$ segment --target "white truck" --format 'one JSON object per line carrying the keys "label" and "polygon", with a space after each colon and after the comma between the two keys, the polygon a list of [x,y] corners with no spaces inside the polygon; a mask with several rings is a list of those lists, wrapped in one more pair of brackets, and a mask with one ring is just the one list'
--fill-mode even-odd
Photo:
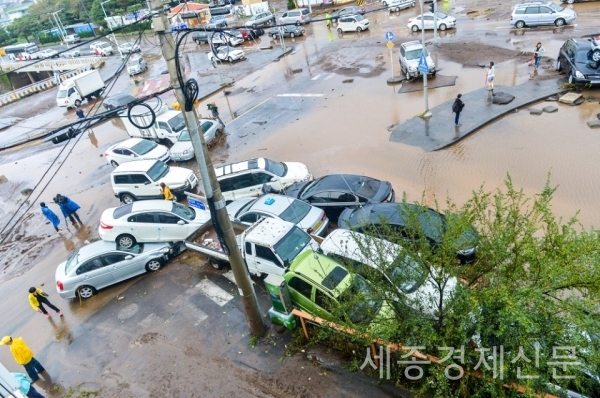
{"label": "white truck", "polygon": [[[134,106],[131,110],[130,116],[135,125],[131,122],[127,116],[127,111],[122,112],[124,117],[121,118],[130,137],[135,138],[144,138],[149,139],[169,147],[177,142],[177,138],[185,127],[183,114],[179,111],[168,109],[165,104],[155,112],[156,118],[154,124],[150,126],[152,122],[152,116],[149,109],[143,106]],[[153,110],[157,108],[156,103],[150,102],[147,105]],[[146,127],[148,128],[140,128],[136,126]]]}
{"label": "white truck", "polygon": [[[246,226],[232,221],[238,246],[250,274],[257,276],[264,276],[271,274],[281,276],[286,272],[293,261],[298,255],[306,250],[319,250],[319,245],[311,236],[294,224],[282,220],[264,217],[251,226]],[[201,253],[207,256],[212,266],[217,269],[222,269],[225,264],[229,263],[228,257],[223,251],[216,234],[212,220],[210,220],[184,242],[187,248]]]}
{"label": "white truck", "polygon": [[105,86],[105,84],[98,70],[92,69],[94,70],[87,71],[65,80],[60,85],[56,97],[57,106],[70,108],[71,107],[79,107],[84,99],[89,99],[93,97],[99,98]]}

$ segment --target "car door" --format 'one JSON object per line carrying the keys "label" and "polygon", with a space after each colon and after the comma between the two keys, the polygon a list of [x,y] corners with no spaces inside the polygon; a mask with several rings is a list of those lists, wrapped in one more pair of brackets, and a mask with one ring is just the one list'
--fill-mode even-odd
{"label": "car door", "polygon": [[252,259],[254,267],[257,270],[261,273],[268,274],[272,274],[282,276],[285,271],[284,266],[280,259],[276,256],[272,249],[268,247],[252,243],[251,243],[254,247],[254,255]]}
{"label": "car door", "polygon": [[143,212],[132,215],[127,218],[127,226],[126,231],[123,232],[132,234],[138,242],[158,242],[160,234],[159,230],[159,226],[156,220],[154,212]]}
{"label": "car door", "polygon": [[291,299],[294,305],[300,309],[310,314],[313,314],[315,310],[315,307],[311,298],[313,293],[313,286],[309,283],[297,276],[292,276],[287,283],[289,290]]}
{"label": "car door", "polygon": [[259,196],[262,192],[259,187],[256,186],[253,178],[251,173],[247,172],[248,173],[241,174],[231,178],[233,200],[241,199],[243,198]]}
{"label": "car door", "polygon": [[541,25],[546,25],[555,23],[554,22],[554,16],[552,10],[548,7],[544,6],[540,6],[539,9],[538,19],[538,23]]}
{"label": "car door", "polygon": [[124,161],[124,162],[137,160],[137,156],[134,152],[129,149],[125,148],[124,148],[120,150],[123,158],[122,161]]}
{"label": "car door", "polygon": [[110,271],[114,279],[115,283],[132,277],[139,274],[143,273],[144,269],[143,265],[140,266],[140,256],[135,256],[129,253],[114,251],[116,252],[107,253],[102,256],[102,259],[106,266]]}
{"label": "car door", "polygon": [[157,213],[158,219],[157,223],[159,232],[159,237],[160,241],[181,241],[188,237],[193,231],[190,231],[190,224],[174,214],[163,212]]}
{"label": "car door", "polygon": [[203,122],[202,122],[201,126],[206,144],[208,144],[212,141],[213,141],[216,135],[216,129],[212,128],[215,124],[216,123],[212,121],[205,121]]}
{"label": "car door", "polygon": [[97,256],[86,261],[79,266],[76,271],[79,280],[78,282],[79,286],[91,286],[98,290],[106,286],[108,286],[114,283],[114,278],[110,270],[102,260],[102,256]]}
{"label": "car door", "polygon": [[423,25],[425,30],[432,29],[434,29],[434,17],[431,15],[427,15],[423,16]]}
{"label": "car door", "polygon": [[539,21],[539,6],[532,6],[526,8],[525,13],[523,17],[525,21],[526,25],[533,26],[538,25]]}
{"label": "car door", "polygon": [[350,193],[343,191],[329,191],[329,202],[326,209],[324,207],[329,218],[337,219],[343,210],[347,208],[355,208],[359,206],[359,202],[357,197]]}
{"label": "car door", "polygon": [[147,199],[159,197],[160,191],[150,180],[145,174],[139,173],[130,173],[130,178],[132,186],[132,192],[140,199]]}
{"label": "car door", "polygon": [[242,216],[239,219],[240,222],[246,225],[251,225],[255,223],[259,218],[259,214],[255,212],[251,211],[246,213]]}
{"label": "car door", "polygon": [[282,22],[280,23],[286,24],[284,23],[289,23],[288,18],[288,14],[287,12],[283,14],[280,20]]}

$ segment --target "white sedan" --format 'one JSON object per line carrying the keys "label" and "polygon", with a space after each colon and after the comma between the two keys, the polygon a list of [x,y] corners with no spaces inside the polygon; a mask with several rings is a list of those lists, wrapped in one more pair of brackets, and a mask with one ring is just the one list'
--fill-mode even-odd
{"label": "white sedan", "polygon": [[258,198],[247,198],[234,201],[226,207],[230,219],[248,225],[253,224],[261,218],[274,218],[293,223],[310,234],[322,236],[326,235],[329,220],[323,210],[300,200],[281,195],[268,194]]}
{"label": "white sedan", "polygon": [[104,156],[108,164],[110,164],[115,168],[119,166],[120,164],[132,161],[157,159],[166,163],[170,160],[169,151],[166,147],[149,140],[138,138],[132,138],[116,144],[108,148],[105,153]]}
{"label": "white sedan", "polygon": [[[170,156],[173,161],[186,161],[192,159],[194,156],[194,152],[191,140],[186,128],[179,136],[176,143],[170,148]],[[223,126],[218,121],[209,119],[199,119],[199,125],[203,132],[204,138],[207,145],[210,145],[215,139],[218,131],[222,130]]]}
{"label": "white sedan", "polygon": [[76,49],[60,53],[60,57],[69,58],[79,57],[81,54],[79,50],[77,49]]}
{"label": "white sedan", "polygon": [[[415,32],[423,29],[423,24],[425,30],[430,30],[434,29],[434,13],[428,12],[423,14],[423,21],[421,21],[421,16],[414,17],[409,20],[407,26],[410,29]],[[437,21],[437,27],[440,31],[444,31],[447,29],[456,27],[456,19],[453,17],[436,11]]]}
{"label": "white sedan", "polygon": [[120,44],[118,47],[121,52],[125,54],[133,53],[137,52],[141,52],[141,49],[139,45],[127,42],[127,43]]}
{"label": "white sedan", "polygon": [[132,247],[137,243],[160,242],[175,242],[182,241],[195,232],[210,219],[210,212],[185,206],[176,202],[164,200],[145,200],[131,203],[120,207],[106,209],[102,214],[98,231],[101,239],[107,241],[114,241],[121,247],[126,249]]}
{"label": "white sedan", "polygon": [[209,52],[208,57],[209,61],[213,62],[226,60],[230,62],[237,60],[241,60],[245,59],[245,51],[236,49],[230,46],[223,46],[215,49],[215,52]]}
{"label": "white sedan", "polygon": [[44,59],[51,58],[58,56],[58,52],[56,50],[52,49],[47,49],[40,52],[39,53],[39,57]]}

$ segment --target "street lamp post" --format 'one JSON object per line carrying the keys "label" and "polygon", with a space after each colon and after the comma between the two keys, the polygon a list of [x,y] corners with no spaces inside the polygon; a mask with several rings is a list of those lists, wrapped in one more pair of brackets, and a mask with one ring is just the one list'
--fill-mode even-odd
{"label": "street lamp post", "polygon": [[[422,116],[427,119],[431,117],[431,112],[429,111],[428,98],[428,77],[427,73],[423,73],[423,81],[424,101],[425,111]],[[420,0],[421,12],[421,41],[423,49],[423,55],[426,51],[425,44],[425,34],[423,13],[424,5],[424,0]],[[426,57],[424,62],[427,62]]]}
{"label": "street lamp post", "polygon": [[[124,58],[123,54],[120,48],[116,38],[113,31],[112,36],[113,40],[117,46],[117,48],[122,59]],[[107,14],[104,7],[104,4],[112,0],[107,0],[100,3],[100,4],[106,19],[108,18]],[[112,29],[111,27],[111,31],[112,33]],[[108,25],[108,20],[107,23]]]}
{"label": "street lamp post", "polygon": [[63,26],[58,15],[58,13],[62,11],[62,9],[48,14],[53,16],[55,21],[61,37],[63,42],[65,43],[68,49],[69,49],[69,45],[66,41],[66,31]]}

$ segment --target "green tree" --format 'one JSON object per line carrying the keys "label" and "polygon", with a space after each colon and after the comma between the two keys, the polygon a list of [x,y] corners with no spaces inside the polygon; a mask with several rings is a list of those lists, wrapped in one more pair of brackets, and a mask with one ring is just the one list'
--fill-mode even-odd
{"label": "green tree", "polygon": [[[424,206],[407,207],[406,197],[403,202],[406,224],[402,231],[388,224],[362,226],[363,235],[356,235],[362,255],[374,261],[383,273],[372,268],[358,267],[354,261],[343,261],[344,266],[362,275],[371,283],[370,298],[362,294],[347,297],[331,310],[331,321],[353,328],[359,332],[351,338],[326,328],[317,329],[317,340],[326,340],[333,346],[346,346],[350,352],[360,345],[368,347],[372,338],[410,346],[426,347],[419,350],[440,358],[448,357],[449,351],[439,347],[464,348],[464,361],[450,356],[443,365],[423,365],[424,375],[417,381],[407,380],[404,372],[411,363],[393,367],[393,377],[400,384],[435,397],[487,397],[532,396],[555,385],[578,388],[591,397],[600,393],[600,383],[593,387],[584,372],[593,373],[600,371],[598,351],[600,286],[600,236],[595,229],[587,230],[579,222],[576,215],[565,221],[555,216],[550,205],[556,189],[548,181],[541,193],[530,197],[515,187],[509,175],[502,189],[487,193],[482,187],[461,207],[448,200],[445,204],[444,222],[436,224],[438,229],[423,228],[423,222],[431,213]],[[352,324],[346,315],[354,309],[364,307],[365,300],[387,302],[395,311],[394,316],[379,320],[379,324]],[[477,262],[463,266],[457,259],[457,251],[465,247],[465,237],[474,225],[477,229]],[[464,377],[451,382],[443,372],[450,363],[464,368]],[[374,236],[399,244],[403,248],[400,253],[390,253],[389,247],[380,243]],[[401,288],[416,284],[429,285],[418,294],[409,294]],[[571,351],[555,347],[575,347],[575,358],[562,359],[556,356],[570,356]],[[551,366],[553,362],[580,362],[567,367]],[[418,263],[425,272],[408,271],[412,263]],[[553,372],[559,375],[574,375],[575,379],[556,379]],[[525,386],[524,393],[507,386]],[[357,361],[362,364],[366,353],[364,349]],[[534,375],[539,377],[527,379],[518,375]],[[390,255],[398,260],[392,263],[386,260]],[[495,371],[490,356],[497,358]],[[481,364],[482,359],[490,365],[490,370]],[[391,363],[401,358],[397,354]]]}

